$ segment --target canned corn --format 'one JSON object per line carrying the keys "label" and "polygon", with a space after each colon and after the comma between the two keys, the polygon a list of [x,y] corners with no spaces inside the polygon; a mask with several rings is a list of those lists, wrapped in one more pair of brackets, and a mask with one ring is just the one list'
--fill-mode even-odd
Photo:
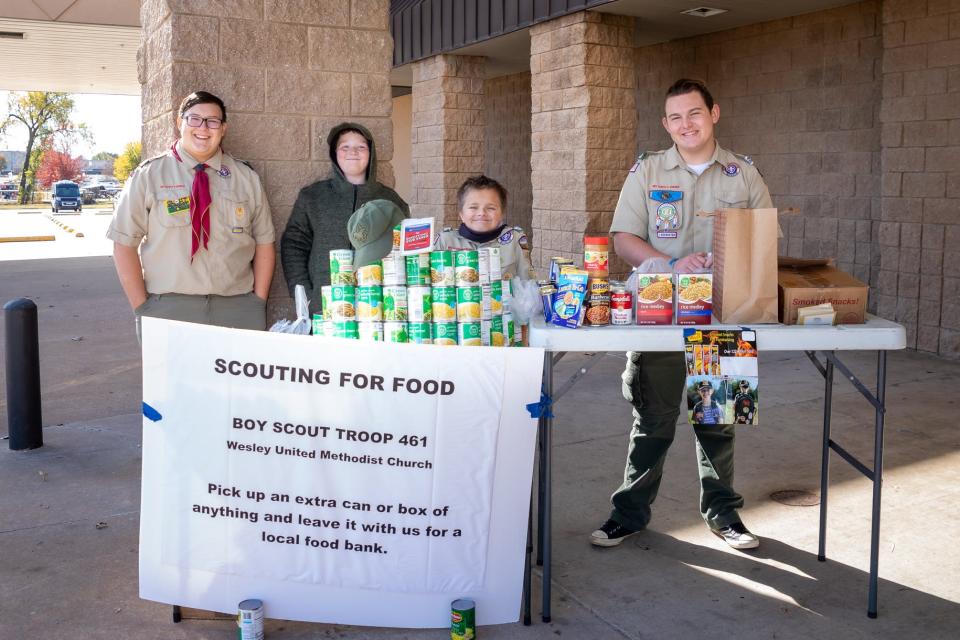
{"label": "canned corn", "polygon": [[474,322],[461,322],[457,324],[457,333],[458,343],[462,346],[481,346],[481,323],[478,321]]}
{"label": "canned corn", "polygon": [[473,600],[464,598],[456,600],[451,603],[451,640],[474,640],[476,637],[475,604]]}
{"label": "canned corn", "polygon": [[432,327],[433,339],[433,345],[452,346],[457,344],[458,335],[457,322],[435,322]]}
{"label": "canned corn", "polygon": [[433,287],[431,292],[432,298],[432,304],[433,320],[436,322],[448,322],[456,320],[456,312],[457,298],[456,287]]}
{"label": "canned corn", "polygon": [[383,282],[383,271],[381,261],[376,262],[356,269],[356,276],[357,286],[382,286]]}
{"label": "canned corn", "polygon": [[501,316],[504,310],[503,297],[503,281],[498,279],[496,280],[492,280],[490,284],[490,310],[492,316]]}
{"label": "canned corn", "polygon": [[479,322],[482,316],[482,296],[481,287],[477,286],[471,287],[456,287],[457,303],[457,322]]}
{"label": "canned corn", "polygon": [[505,346],[505,339],[503,317],[501,316],[493,316],[491,320],[491,329],[490,342],[491,346],[496,346],[500,347]]}
{"label": "canned corn", "polygon": [[379,286],[372,285],[357,287],[356,308],[357,319],[362,322],[383,320],[383,303],[382,288]]}

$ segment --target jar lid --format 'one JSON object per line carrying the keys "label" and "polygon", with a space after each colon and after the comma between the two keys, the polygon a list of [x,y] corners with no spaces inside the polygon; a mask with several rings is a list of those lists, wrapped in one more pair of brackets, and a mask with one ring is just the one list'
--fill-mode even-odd
{"label": "jar lid", "polygon": [[588,236],[584,238],[584,244],[597,244],[608,245],[608,236]]}

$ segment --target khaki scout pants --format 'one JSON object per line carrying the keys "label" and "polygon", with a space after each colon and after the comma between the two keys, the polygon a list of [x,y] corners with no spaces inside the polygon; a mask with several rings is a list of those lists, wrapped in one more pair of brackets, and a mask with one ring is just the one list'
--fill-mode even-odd
{"label": "khaki scout pants", "polygon": [[266,324],[265,301],[252,293],[233,296],[171,294],[149,294],[147,300],[134,310],[138,343],[141,339],[141,317],[146,316],[234,328],[265,330]]}
{"label": "khaki scout pants", "polygon": [[[613,494],[611,500],[614,507],[610,517],[622,525],[635,530],[645,528],[651,517],[651,505],[655,499],[661,482],[665,457],[674,437],[680,409],[678,401],[685,386],[684,354],[679,352],[630,352],[623,376],[623,395],[633,406],[633,422],[623,483]],[[700,511],[708,526],[717,530],[740,520],[737,509],[743,507],[743,498],[733,490],[734,464],[734,426],[696,425],[694,429],[700,477]]]}

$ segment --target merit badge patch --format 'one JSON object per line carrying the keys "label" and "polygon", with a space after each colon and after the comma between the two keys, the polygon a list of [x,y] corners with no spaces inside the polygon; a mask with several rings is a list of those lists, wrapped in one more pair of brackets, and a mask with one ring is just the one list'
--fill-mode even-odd
{"label": "merit badge patch", "polygon": [[222,165],[217,174],[221,176],[221,177],[226,178],[231,176],[231,172],[230,171],[227,167]]}
{"label": "merit badge patch", "polygon": [[185,211],[189,211],[190,207],[190,196],[186,196],[175,200],[166,200],[165,203],[166,212],[170,215],[176,215]]}
{"label": "merit badge patch", "polygon": [[245,213],[243,207],[237,207],[235,212],[237,218],[243,218]]}
{"label": "merit badge patch", "polygon": [[511,240],[513,236],[513,230],[511,229],[503,233],[499,238],[500,244],[508,244]]}
{"label": "merit badge patch", "polygon": [[740,168],[738,164],[731,162],[724,167],[723,171],[728,177],[732,177],[736,176],[740,172]]}
{"label": "merit badge patch", "polygon": [[231,232],[234,234],[242,234],[244,230],[243,227],[238,226],[234,226],[233,228],[232,226]]}

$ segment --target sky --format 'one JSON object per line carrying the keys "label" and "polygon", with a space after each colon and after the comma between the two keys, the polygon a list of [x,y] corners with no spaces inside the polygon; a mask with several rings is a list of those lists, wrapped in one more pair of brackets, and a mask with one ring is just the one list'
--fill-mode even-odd
{"label": "sky", "polygon": [[[85,123],[93,134],[94,144],[78,143],[73,150],[73,154],[88,158],[100,151],[107,151],[117,154],[121,153],[127,143],[140,140],[141,124],[140,96],[93,94],[73,94],[75,104],[73,121],[80,123]],[[22,125],[12,128],[4,138],[0,138],[0,149],[24,151],[26,146],[26,131]],[[6,109],[9,91],[0,91],[0,108]]]}

